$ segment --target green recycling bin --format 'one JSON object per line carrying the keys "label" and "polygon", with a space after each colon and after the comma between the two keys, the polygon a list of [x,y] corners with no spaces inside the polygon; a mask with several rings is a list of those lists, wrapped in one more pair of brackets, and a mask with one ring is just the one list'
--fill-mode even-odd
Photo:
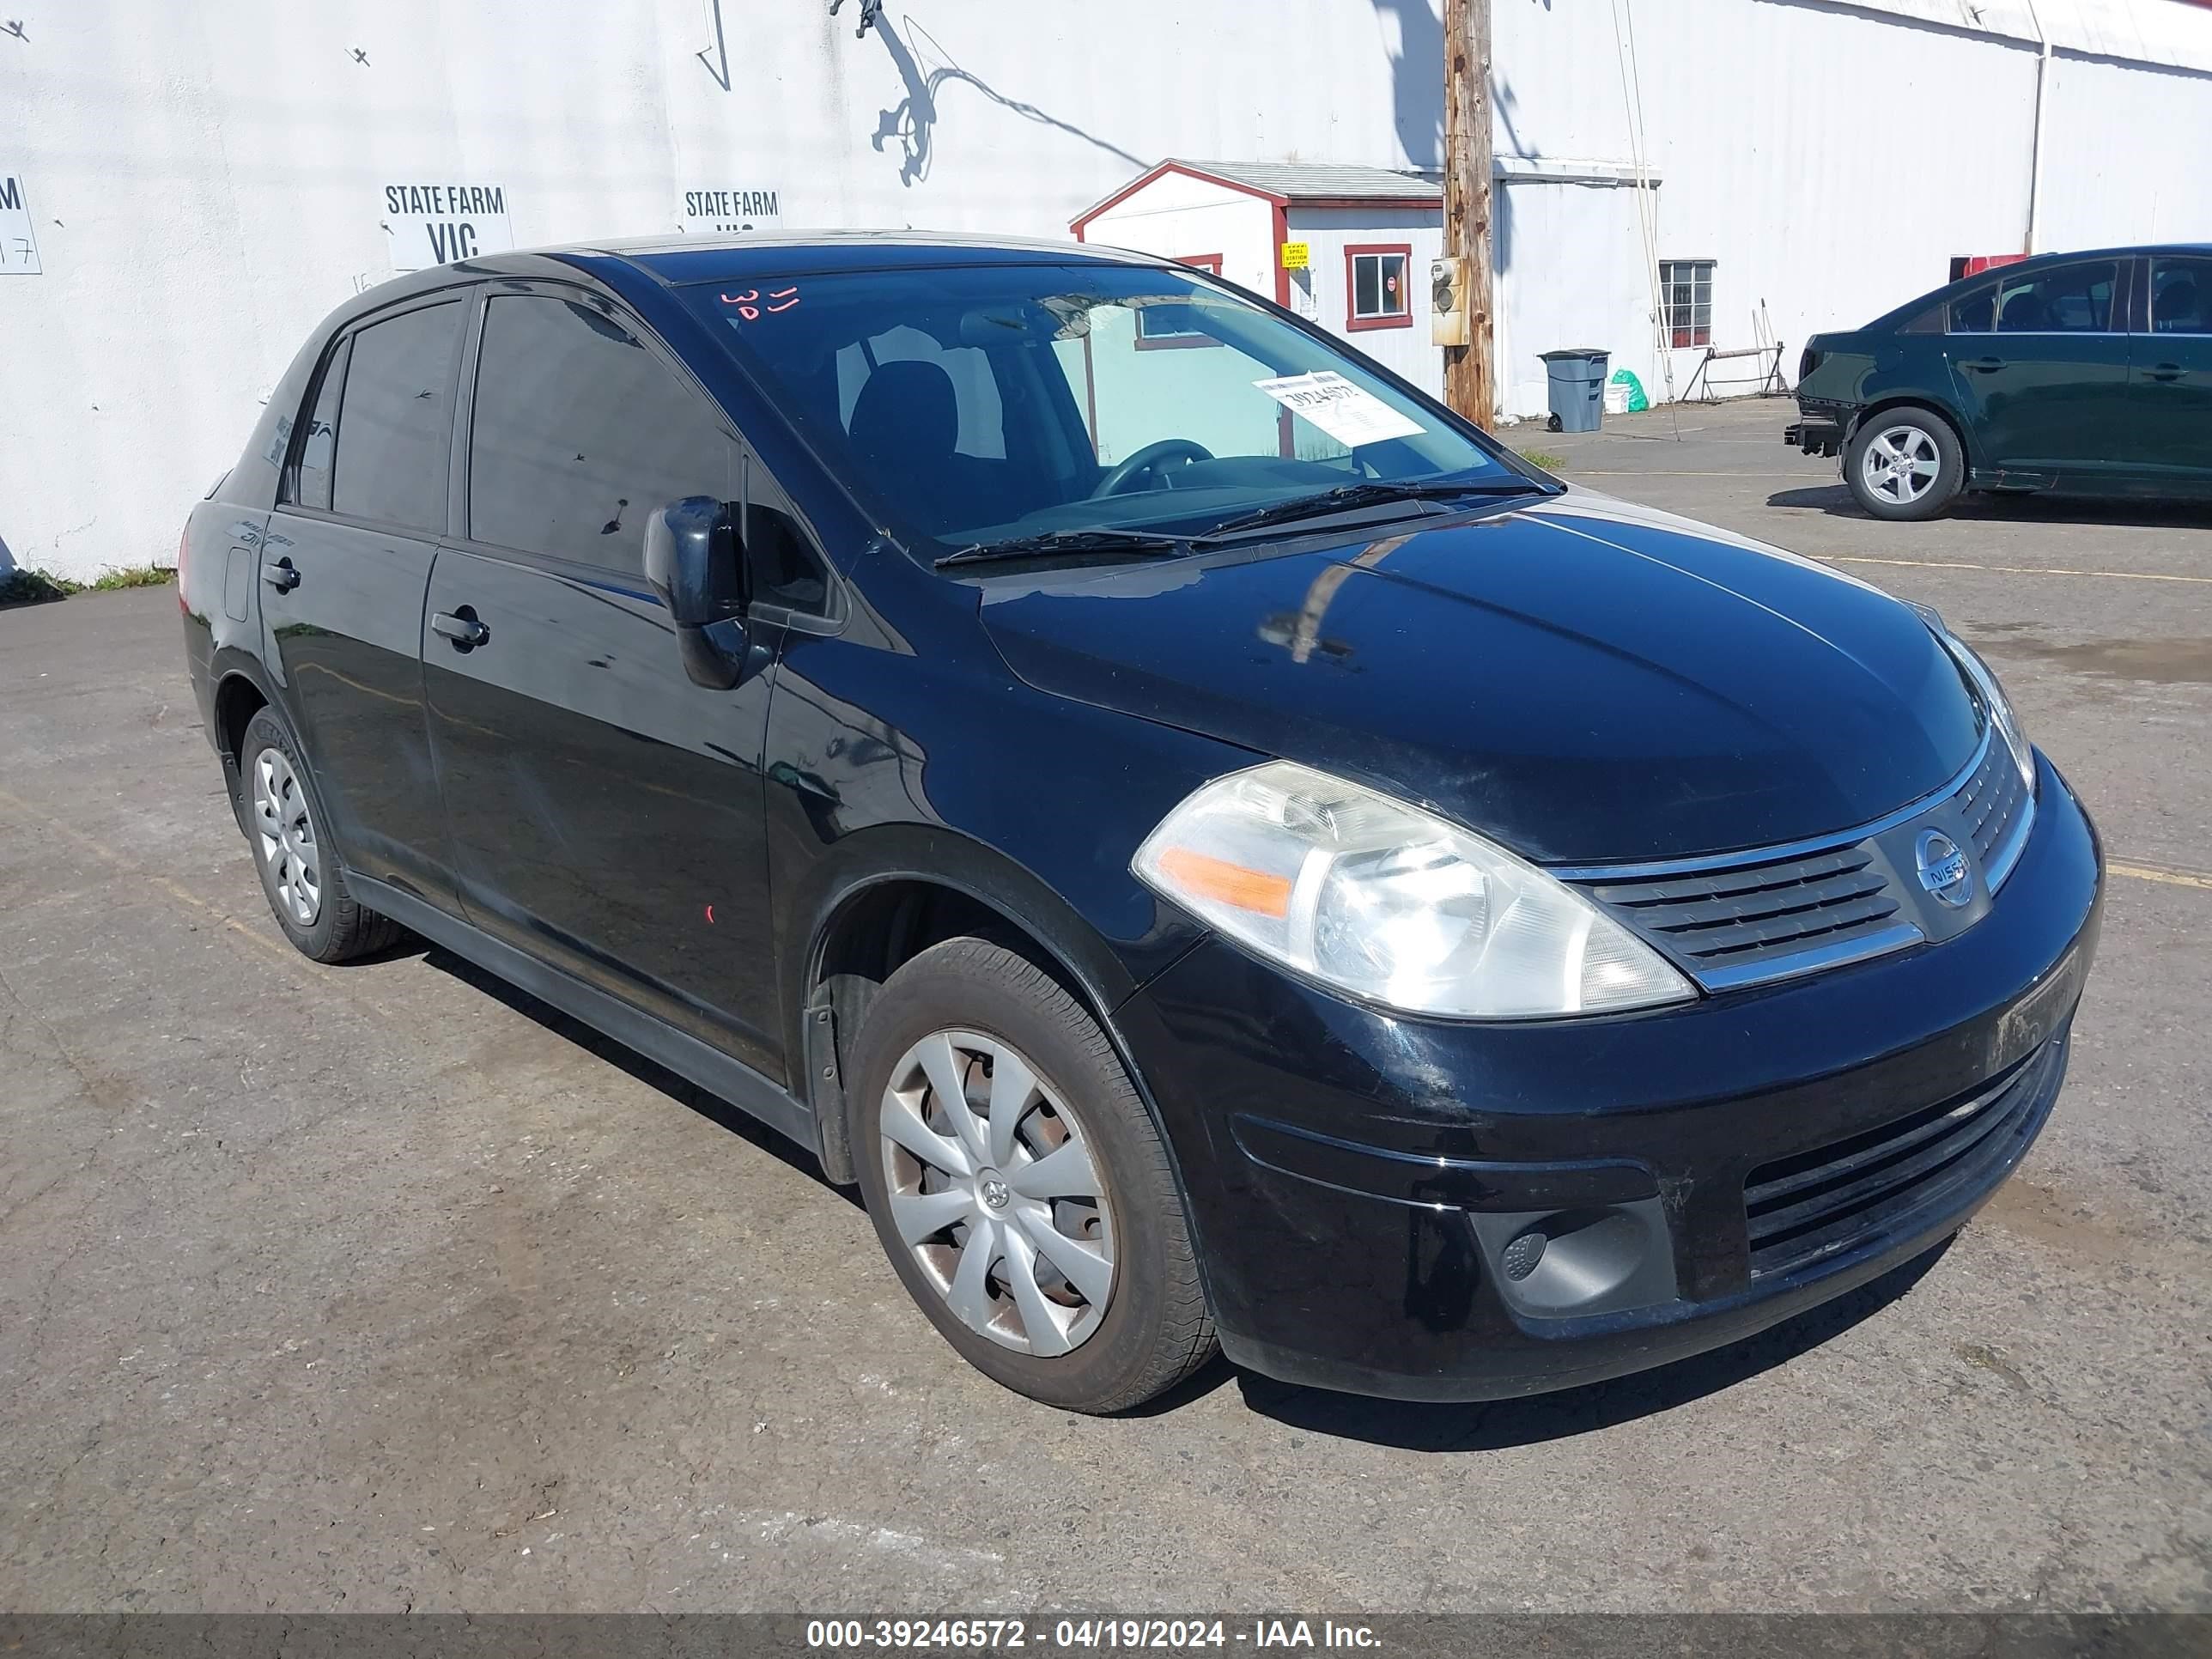
{"label": "green recycling bin", "polygon": [[1587,348],[1551,350],[1539,355],[1547,366],[1550,415],[1547,429],[1556,432],[1585,432],[1601,429],[1603,412],[1603,395],[1609,362],[1609,349]]}

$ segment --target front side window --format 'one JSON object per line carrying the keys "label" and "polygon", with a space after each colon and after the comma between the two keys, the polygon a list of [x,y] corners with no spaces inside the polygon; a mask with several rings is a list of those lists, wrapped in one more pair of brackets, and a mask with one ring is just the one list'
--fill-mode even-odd
{"label": "front side window", "polygon": [[1712,289],[1716,262],[1711,260],[1662,261],[1658,268],[1664,323],[1672,348],[1709,347],[1711,340]]}
{"label": "front side window", "polygon": [[1995,328],[2000,333],[2101,332],[2110,330],[2114,293],[2117,287],[2117,266],[2109,261],[2047,270],[1999,282],[1995,289]]}
{"label": "front side window", "polygon": [[2155,256],[2152,264],[2150,319],[2152,332],[2165,334],[2212,334],[2212,258]]}
{"label": "front side window", "polygon": [[488,305],[478,360],[469,457],[468,533],[474,539],[633,574],[641,574],[646,521],[653,511],[685,496],[705,495],[723,502],[738,499],[738,447],[714,412],[622,324],[584,300],[533,295],[495,296]]}
{"label": "front side window", "polygon": [[[1381,380],[1359,359],[1187,269],[1085,262],[836,272],[697,286],[684,293],[830,467],[920,557],[978,543],[1101,528],[1200,533],[1245,511],[1353,483],[1522,477],[1441,411]],[[1139,350],[1153,311],[1167,313],[1172,331],[1202,335],[1209,350]]]}
{"label": "front side window", "polygon": [[1408,272],[1411,246],[1406,245],[1350,246],[1346,249],[1348,302],[1347,328],[1353,330],[1410,326],[1412,319]]}
{"label": "front side window", "polygon": [[333,457],[331,504],[335,513],[441,535],[446,526],[451,439],[452,395],[465,317],[463,303],[454,301],[415,309],[360,330],[353,337],[338,412],[338,429],[344,435]]}

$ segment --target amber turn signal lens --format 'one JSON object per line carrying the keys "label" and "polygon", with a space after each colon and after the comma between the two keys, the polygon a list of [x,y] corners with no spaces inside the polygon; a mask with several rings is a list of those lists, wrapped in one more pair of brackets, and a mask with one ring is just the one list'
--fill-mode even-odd
{"label": "amber turn signal lens", "polygon": [[1279,918],[1287,915],[1293,884],[1289,878],[1273,875],[1181,848],[1170,848],[1159,854],[1158,868],[1190,893],[1264,915]]}

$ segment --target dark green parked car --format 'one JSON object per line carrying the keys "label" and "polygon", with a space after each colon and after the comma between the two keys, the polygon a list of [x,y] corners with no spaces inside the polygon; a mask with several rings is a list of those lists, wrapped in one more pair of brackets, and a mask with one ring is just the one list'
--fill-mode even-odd
{"label": "dark green parked car", "polygon": [[1842,454],[1844,479],[1867,512],[1887,520],[1923,520],[1943,511],[1962,489],[2212,500],[2212,246],[2195,245],[2039,256],[1972,276],[1924,295],[1856,331],[1814,336],[1801,357],[1797,397],[1802,418],[1784,438],[1808,453]]}

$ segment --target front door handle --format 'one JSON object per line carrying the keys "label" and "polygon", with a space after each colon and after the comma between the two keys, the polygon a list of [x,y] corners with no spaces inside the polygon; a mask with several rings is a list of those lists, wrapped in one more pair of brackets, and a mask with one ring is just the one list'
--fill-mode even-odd
{"label": "front door handle", "polygon": [[263,563],[261,569],[262,580],[281,592],[288,592],[300,585],[301,576],[288,556]]}
{"label": "front door handle", "polygon": [[2007,366],[2004,359],[1993,357],[1963,361],[1960,367],[1974,371],[1986,373],[2001,369]]}
{"label": "front door handle", "polygon": [[467,651],[485,643],[489,638],[489,629],[477,618],[471,607],[464,605],[454,612],[434,613],[430,620],[433,630],[451,641],[457,650]]}
{"label": "front door handle", "polygon": [[2158,364],[2147,371],[2147,377],[2151,380],[2161,382],[2171,382],[2179,380],[2186,375],[2187,370],[2180,365],[2168,362]]}

